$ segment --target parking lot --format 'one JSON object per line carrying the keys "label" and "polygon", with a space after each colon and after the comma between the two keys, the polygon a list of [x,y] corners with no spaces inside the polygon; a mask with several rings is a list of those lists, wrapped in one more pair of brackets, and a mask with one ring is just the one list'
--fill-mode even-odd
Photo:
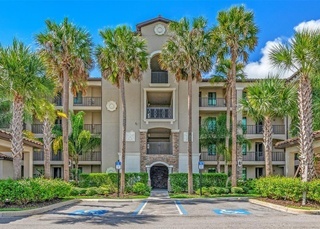
{"label": "parking lot", "polygon": [[157,200],[151,199],[143,200],[121,201],[108,201],[104,200],[84,201],[41,214],[25,217],[0,218],[0,228],[10,228],[21,229],[30,228],[34,229],[41,228],[57,228],[63,225],[63,228],[75,228],[79,229],[91,227],[98,228],[105,228],[117,226],[119,228],[210,228],[233,228],[237,225],[237,228],[280,228],[318,228],[320,216],[314,215],[296,215],[271,209],[250,203],[245,199],[236,199],[206,199],[194,200],[190,199],[180,200],[165,199]]}

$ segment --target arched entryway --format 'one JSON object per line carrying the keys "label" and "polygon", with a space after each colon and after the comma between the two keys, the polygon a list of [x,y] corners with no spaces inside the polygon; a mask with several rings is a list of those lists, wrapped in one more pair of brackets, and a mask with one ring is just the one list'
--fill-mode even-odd
{"label": "arched entryway", "polygon": [[158,164],[151,167],[150,171],[151,187],[154,189],[168,189],[168,183],[169,171],[167,166],[160,164]]}

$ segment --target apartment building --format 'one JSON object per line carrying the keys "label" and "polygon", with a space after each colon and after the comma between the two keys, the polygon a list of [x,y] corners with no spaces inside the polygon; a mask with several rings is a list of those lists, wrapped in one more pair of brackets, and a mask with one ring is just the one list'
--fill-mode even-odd
{"label": "apartment building", "polygon": [[[161,68],[158,61],[162,46],[167,38],[167,26],[170,21],[162,17],[158,17],[138,24],[136,28],[138,33],[147,41],[147,47],[149,55],[149,67],[144,73],[141,82],[133,82],[125,85],[127,110],[126,157],[126,172],[148,172],[151,186],[158,188],[167,188],[169,174],[175,172],[187,172],[188,165],[187,160],[187,130],[188,126],[187,83],[182,81],[177,83],[174,76]],[[115,162],[121,159],[121,126],[122,118],[120,92],[118,88],[104,79],[98,78],[89,78],[86,96],[79,93],[74,97],[70,98],[70,109],[76,113],[81,110],[85,112],[84,123],[84,128],[92,133],[101,136],[101,146],[90,153],[80,156],[79,166],[83,173],[115,171]],[[226,112],[225,95],[225,87],[223,82],[212,84],[204,80],[199,83],[193,82],[193,97],[192,101],[193,107],[193,124],[192,145],[193,172],[198,173],[198,160],[205,161],[204,172],[214,172],[217,164],[217,151],[199,147],[199,127],[206,117],[216,117],[220,114]],[[238,121],[245,126],[245,137],[251,140],[251,147],[242,146],[243,162],[243,178],[257,178],[265,174],[262,128],[262,123],[256,123],[243,111],[238,110]],[[276,174],[286,175],[285,162],[285,154],[283,149],[275,149],[272,153],[273,171]],[[273,122],[274,136],[273,134],[274,143],[287,139],[287,123],[285,119],[275,118]],[[63,162],[62,153],[52,154],[51,161],[51,172],[53,177],[63,177]],[[43,151],[38,150],[33,153],[33,174],[39,173],[43,167]],[[236,83],[237,97],[239,101],[245,92],[245,88],[254,80],[249,80]],[[42,129],[40,121],[35,120],[32,124],[25,126],[39,137],[42,138]],[[62,108],[61,98],[59,96],[55,101],[57,108]],[[61,126],[61,120],[57,120],[56,124]],[[225,165],[221,159],[222,169]]]}

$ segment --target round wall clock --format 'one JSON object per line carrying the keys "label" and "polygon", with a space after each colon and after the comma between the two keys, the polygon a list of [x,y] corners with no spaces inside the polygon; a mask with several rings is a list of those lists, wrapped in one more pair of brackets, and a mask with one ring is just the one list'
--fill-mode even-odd
{"label": "round wall clock", "polygon": [[165,25],[159,24],[157,24],[154,28],[154,30],[155,34],[159,35],[163,35],[164,34],[166,30],[164,26]]}

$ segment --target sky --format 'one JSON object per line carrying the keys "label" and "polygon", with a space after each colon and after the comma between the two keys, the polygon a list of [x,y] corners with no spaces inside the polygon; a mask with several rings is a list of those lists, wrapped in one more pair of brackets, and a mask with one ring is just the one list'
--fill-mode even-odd
{"label": "sky", "polygon": [[[275,71],[272,67],[268,58],[268,52],[272,46],[280,42],[287,42],[293,35],[295,31],[304,28],[320,28],[320,0],[233,0],[154,0],[64,0],[0,0],[0,44],[3,46],[11,45],[13,38],[17,38],[26,44],[36,48],[34,38],[36,34],[45,30],[45,20],[49,19],[59,23],[66,17],[78,26],[82,27],[89,31],[93,39],[94,44],[102,44],[102,41],[98,34],[100,29],[107,28],[113,28],[119,25],[125,24],[130,26],[135,31],[138,23],[154,18],[160,15],[165,18],[178,21],[183,17],[192,18],[200,16],[207,18],[209,27],[216,26],[216,18],[219,11],[226,10],[235,5],[244,5],[246,9],[254,12],[254,16],[255,22],[259,28],[258,38],[259,36],[258,44],[254,51],[249,55],[249,62],[245,68],[248,78],[265,78],[270,72]],[[97,67],[90,72],[90,77],[100,77],[100,73]],[[287,77],[292,73],[288,72],[280,77]]]}

